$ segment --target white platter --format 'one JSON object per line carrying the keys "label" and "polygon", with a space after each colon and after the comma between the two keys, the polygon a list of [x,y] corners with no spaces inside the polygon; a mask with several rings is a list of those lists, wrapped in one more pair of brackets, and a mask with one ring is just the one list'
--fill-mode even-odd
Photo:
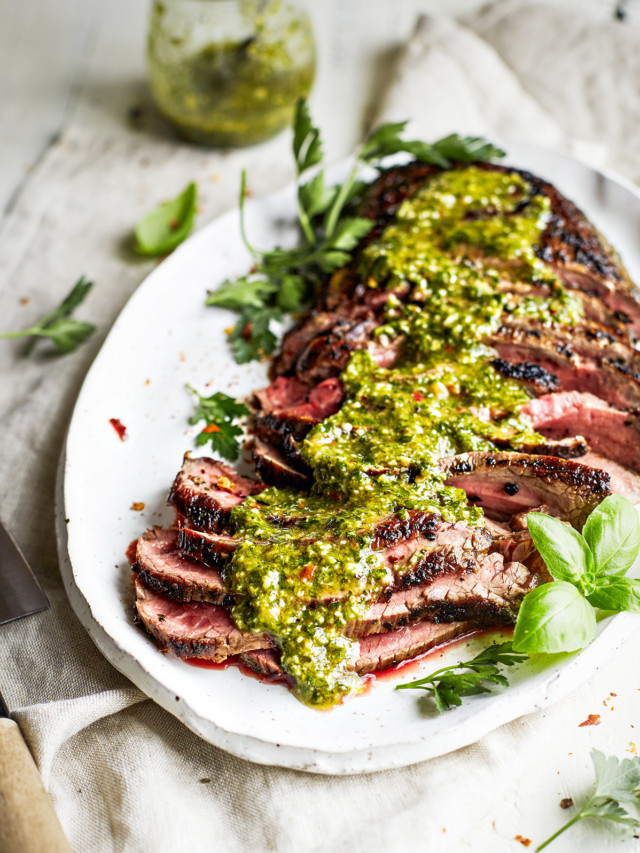
{"label": "white platter", "polygon": [[[524,668],[512,676],[512,687],[499,694],[471,699],[454,712],[436,716],[414,692],[394,692],[394,684],[441,666],[441,651],[403,672],[378,680],[372,690],[329,712],[319,713],[300,704],[281,686],[263,684],[232,669],[216,671],[195,668],[161,653],[134,623],[126,548],[145,528],[173,517],[165,505],[167,491],[186,451],[192,449],[196,427],[187,427],[194,401],[184,386],[188,382],[211,394],[218,389],[239,397],[267,383],[264,365],[237,366],[230,357],[224,331],[234,320],[228,312],[203,307],[205,293],[228,276],[244,272],[250,263],[240,238],[236,210],[208,225],[183,244],[146,279],[123,310],[87,376],[75,407],[59,472],[57,514],[61,571],[74,611],[105,656],[139,688],[206,740],[246,760],[327,774],[351,774],[407,765],[451,751],[473,742],[496,727],[557,700],[589,676],[638,624],[628,613],[600,622],[598,638],[584,652],[540,668]],[[545,177],[579,205],[619,251],[633,278],[640,280],[640,195],[630,186],[570,158],[534,146],[510,144],[507,162]],[[294,232],[283,220],[295,209],[293,189],[247,204],[248,230],[256,245],[266,247],[291,240]],[[127,441],[121,442],[108,420],[118,417],[127,428]],[[459,645],[443,653],[446,662],[470,654]],[[145,502],[143,512],[130,509],[133,502]]]}

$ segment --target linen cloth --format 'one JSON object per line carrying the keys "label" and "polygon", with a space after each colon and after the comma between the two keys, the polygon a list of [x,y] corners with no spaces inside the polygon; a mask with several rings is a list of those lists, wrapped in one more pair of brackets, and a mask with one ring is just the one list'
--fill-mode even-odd
{"label": "linen cloth", "polygon": [[[581,797],[591,781],[588,753],[592,746],[620,755],[635,750],[633,725],[638,718],[640,681],[635,653],[636,633],[583,688],[551,709],[519,719],[455,754],[403,769],[357,777],[329,778],[245,763],[201,741],[118,674],[97,651],[70,609],[58,575],[53,509],[55,471],[68,419],[85,372],[122,305],[153,265],[131,257],[126,236],[142,213],[195,178],[201,186],[199,224],[235,204],[240,167],[248,168],[249,185],[256,195],[277,187],[291,178],[287,135],[257,149],[223,155],[176,145],[148,114],[128,125],[123,120],[131,93],[123,94],[118,113],[105,118],[99,91],[88,91],[65,133],[35,170],[0,231],[1,330],[25,327],[55,304],[81,272],[96,280],[96,288],[78,314],[98,323],[98,334],[72,355],[57,359],[40,352],[25,360],[19,343],[1,342],[0,453],[1,514],[46,588],[53,610],[0,628],[0,685],[31,747],[69,839],[77,851],[305,851],[362,850],[507,851],[520,850],[527,837],[539,842],[570,815],[557,808],[561,796]],[[563,148],[614,168],[640,182],[640,161],[636,156],[640,116],[639,32],[616,25],[594,24],[551,6],[502,0],[461,23],[424,18],[406,52],[385,101],[384,117],[412,117],[415,131],[430,139],[451,131],[524,138]],[[627,832],[577,827],[555,844],[555,851],[616,849]],[[602,726],[578,728],[590,712],[601,714]]]}

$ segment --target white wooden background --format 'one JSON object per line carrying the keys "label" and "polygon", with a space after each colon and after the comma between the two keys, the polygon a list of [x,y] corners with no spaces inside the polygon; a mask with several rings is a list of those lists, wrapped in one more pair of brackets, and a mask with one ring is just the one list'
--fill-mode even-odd
{"label": "white wooden background", "polygon": [[[107,111],[128,96],[132,104],[144,87],[144,44],[150,1],[129,0],[126,20],[122,20],[121,7],[106,0],[0,0],[0,215],[7,210],[35,164],[72,115],[88,86],[98,93]],[[419,12],[462,15],[481,5],[483,0],[315,0],[310,3],[319,51],[319,69],[312,101],[314,115],[324,130],[330,159],[337,159],[350,151],[356,143],[379,88],[383,86],[395,54],[410,33]],[[627,9],[630,22],[638,18],[639,0],[546,0],[575,7],[576,11],[610,20],[618,6]]]}

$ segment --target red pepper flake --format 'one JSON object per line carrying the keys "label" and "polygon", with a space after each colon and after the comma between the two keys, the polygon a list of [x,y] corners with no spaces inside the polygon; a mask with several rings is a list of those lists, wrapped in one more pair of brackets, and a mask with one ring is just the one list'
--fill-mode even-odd
{"label": "red pepper flake", "polygon": [[580,723],[578,727],[581,727],[599,725],[601,722],[601,718],[599,714],[590,714],[587,719]]}
{"label": "red pepper flake", "polygon": [[130,508],[132,510],[136,511],[140,511],[144,510],[145,506],[145,502],[133,502]]}
{"label": "red pepper flake", "polygon": [[574,800],[570,797],[564,797],[560,802],[560,807],[565,810],[571,808],[574,804]]}
{"label": "red pepper flake", "polygon": [[314,575],[317,567],[313,564],[308,564],[303,567],[301,574],[301,579],[307,581],[311,581]]}
{"label": "red pepper flake", "polygon": [[203,428],[204,429],[200,432],[207,434],[220,432],[220,427],[216,426],[218,425],[212,423]]}
{"label": "red pepper flake", "polygon": [[21,297],[19,301],[21,305],[25,306],[29,304],[31,300],[31,298],[27,296],[23,297]]}
{"label": "red pepper flake", "polygon": [[420,402],[424,400],[424,398],[423,394],[418,391],[414,391],[412,394],[413,398],[417,401]]}
{"label": "red pepper flake", "polygon": [[126,553],[126,557],[130,564],[134,563],[136,559],[136,555],[138,539],[133,539],[127,548]]}
{"label": "red pepper flake", "polygon": [[242,331],[242,336],[245,340],[249,341],[251,337],[252,331],[251,323],[247,322],[244,327]]}
{"label": "red pepper flake", "polygon": [[517,834],[514,839],[521,843],[524,847],[528,847],[531,845],[532,841],[531,839],[524,837],[521,835]]}
{"label": "red pepper flake", "polygon": [[126,437],[126,428],[119,419],[115,418],[110,418],[109,422],[112,426],[118,435],[121,441],[125,441]]}
{"label": "red pepper flake", "polygon": [[178,220],[174,218],[170,221],[168,226],[170,231],[175,231],[179,228],[179,224]]}

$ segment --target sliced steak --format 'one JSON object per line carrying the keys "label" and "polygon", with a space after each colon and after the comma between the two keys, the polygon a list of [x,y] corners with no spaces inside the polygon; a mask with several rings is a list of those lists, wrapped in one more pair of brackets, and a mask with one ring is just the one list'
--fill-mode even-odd
{"label": "sliced steak", "polygon": [[224,565],[238,545],[239,540],[224,534],[213,534],[181,526],[178,530],[177,548],[184,554],[213,568],[218,568]]}
{"label": "sliced steak", "polygon": [[132,568],[140,580],[150,589],[179,601],[187,601],[196,600],[228,605],[230,601],[224,582],[219,572],[187,556],[178,550],[178,530],[174,528],[166,529],[155,527],[145,533],[138,541],[136,549],[136,558]]}
{"label": "sliced steak", "polygon": [[544,371],[556,377],[559,382],[559,389],[569,391],[574,390],[592,393],[619,408],[640,408],[640,353],[605,335],[599,336],[595,330],[591,338],[584,329],[561,327],[549,328],[532,322],[503,324],[498,330],[487,337],[486,342],[496,350],[500,360],[492,363],[503,373],[518,378],[515,372],[501,370],[501,363],[506,362],[512,365],[536,365]]}
{"label": "sliced steak", "polygon": [[[478,627],[473,621],[464,621],[438,624],[429,622],[422,622],[385,633],[371,635],[360,640],[358,658],[354,669],[362,675],[385,669],[433,649],[460,636],[476,631]],[[242,655],[243,662],[257,673],[268,676],[279,676],[286,677],[279,663],[278,653],[274,650],[250,652]]]}
{"label": "sliced steak", "polygon": [[251,447],[252,455],[258,475],[264,483],[271,486],[286,487],[291,487],[299,489],[309,489],[313,482],[313,478],[310,467],[302,460],[297,462],[298,468],[294,466],[282,451],[269,445],[257,437],[253,441]]}
{"label": "sliced steak", "polygon": [[265,634],[244,633],[235,626],[228,611],[224,608],[213,604],[196,602],[178,603],[149,589],[139,580],[135,580],[137,615],[145,628],[153,637],[164,652],[170,650],[180,657],[194,657],[218,662],[250,650],[273,647],[273,640]]}
{"label": "sliced steak", "polygon": [[[637,291],[616,253],[577,207],[549,183],[525,171],[492,163],[474,165],[486,170],[518,173],[532,186],[533,194],[545,194],[550,199],[552,215],[538,247],[538,255],[557,272],[565,285],[600,299],[617,318],[631,329],[636,337],[640,337],[640,304]],[[438,167],[416,162],[393,167],[383,172],[364,192],[358,214],[375,220],[376,224],[363,241],[364,246],[379,237],[404,200],[415,194],[429,178],[441,171]]]}
{"label": "sliced steak", "polygon": [[534,395],[551,393],[556,391],[562,386],[557,376],[543,368],[539,365],[529,361],[511,362],[499,358],[491,360],[491,365],[502,375],[520,382]]}
{"label": "sliced steak", "polygon": [[183,466],[175,479],[169,495],[169,502],[173,504],[181,515],[195,528],[212,532],[220,531],[228,522],[231,510],[249,495],[255,494],[262,490],[263,486],[257,482],[241,476],[233,469],[222,463],[207,457],[193,459],[187,454],[184,459]]}
{"label": "sliced steak", "polygon": [[283,442],[288,436],[298,441],[304,438],[312,427],[322,420],[338,411],[344,398],[344,387],[337,377],[330,377],[312,388],[295,377],[278,377],[270,386],[255,393],[256,411],[254,415],[254,430],[263,439],[277,447],[284,447]]}
{"label": "sliced steak", "polygon": [[610,459],[595,453],[589,453],[580,459],[581,464],[587,465],[599,471],[605,472],[610,478],[610,488],[613,493],[619,494],[634,503],[640,503],[640,475]]}
{"label": "sliced steak", "polygon": [[536,431],[557,440],[567,436],[584,435],[593,451],[635,471],[640,473],[640,415],[637,411],[629,412],[619,410],[592,394],[575,391],[548,394],[532,400],[522,408],[522,414],[530,417]]}
{"label": "sliced steak", "polygon": [[408,589],[415,586],[432,582],[434,578],[462,571],[473,571],[491,546],[492,536],[484,527],[470,527],[464,522],[444,522],[438,515],[409,511],[405,520],[394,517],[377,528],[372,546],[373,550],[384,550],[386,563],[394,577],[393,589]]}
{"label": "sliced steak", "polygon": [[551,457],[512,453],[475,452],[442,459],[440,464],[447,477],[447,484],[461,487],[469,496],[470,502],[482,507],[486,514],[498,520],[507,520],[516,513],[544,504],[550,507],[553,512],[580,530],[590,512],[610,493],[608,474],[577,462]]}
{"label": "sliced steak", "polygon": [[314,383],[336,376],[345,368],[353,351],[366,348],[370,344],[372,333],[379,323],[378,319],[372,314],[364,318],[351,320],[341,319],[329,330],[311,340],[305,347],[297,359],[295,369],[297,377],[305,382]]}
{"label": "sliced steak", "polygon": [[373,605],[365,616],[348,626],[347,635],[360,637],[391,630],[404,625],[425,620],[444,622],[473,619],[479,623],[493,625],[514,623],[522,597],[539,583],[540,577],[518,562],[505,563],[500,552],[482,557],[474,571],[465,570],[453,575],[441,575],[426,583],[396,592]]}

